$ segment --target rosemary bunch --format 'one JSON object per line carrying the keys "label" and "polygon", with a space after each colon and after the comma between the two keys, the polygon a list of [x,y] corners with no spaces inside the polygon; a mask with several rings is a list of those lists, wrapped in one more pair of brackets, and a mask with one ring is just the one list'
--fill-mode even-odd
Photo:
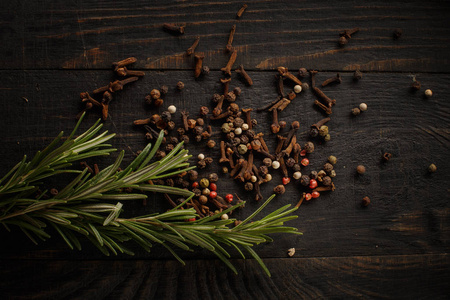
{"label": "rosemary bunch", "polygon": [[[85,132],[75,138],[76,131],[85,115],[83,115],[68,138],[62,143],[63,131],[42,151],[38,152],[29,162],[26,156],[0,180],[0,222],[8,231],[10,226],[16,226],[36,244],[38,239],[45,240],[51,237],[46,229],[50,225],[60,235],[71,249],[81,249],[80,236],[84,236],[106,255],[122,253],[133,255],[133,251],[124,245],[130,240],[149,252],[153,244],[159,244],[168,249],[180,262],[185,264],[172,247],[192,252],[192,246],[198,246],[211,251],[237,274],[236,268],[229,262],[230,255],[224,247],[234,248],[245,258],[243,250],[255,258],[270,277],[270,273],[252,247],[257,244],[273,241],[267,234],[282,232],[299,234],[296,228],[283,226],[285,222],[298,217],[290,214],[297,209],[289,209],[289,205],[282,207],[259,220],[250,222],[276,195],[273,195],[256,211],[239,225],[233,227],[235,219],[221,220],[221,215],[230,212],[245,203],[240,203],[218,214],[193,221],[185,221],[198,217],[194,208],[182,209],[180,208],[195,195],[191,192],[180,188],[150,184],[149,181],[176,175],[192,169],[187,162],[190,157],[188,150],[182,149],[183,142],[179,144],[161,160],[151,162],[161,143],[164,136],[162,131],[154,145],[148,144],[138,156],[124,169],[119,168],[124,156],[124,151],[120,152],[115,162],[95,175],[91,175],[86,167],[83,171],[72,168],[72,163],[90,157],[107,155],[116,150],[106,143],[115,136],[106,132],[98,134],[102,127],[99,120]],[[185,202],[167,212],[129,218],[120,218],[123,206],[120,201],[143,199],[147,198],[146,192],[158,192],[179,195],[187,198]],[[63,173],[76,173],[76,177],[60,191],[47,199],[47,191],[41,192],[39,197],[34,197],[42,184],[41,180],[58,175]],[[125,189],[134,191],[125,193]]]}

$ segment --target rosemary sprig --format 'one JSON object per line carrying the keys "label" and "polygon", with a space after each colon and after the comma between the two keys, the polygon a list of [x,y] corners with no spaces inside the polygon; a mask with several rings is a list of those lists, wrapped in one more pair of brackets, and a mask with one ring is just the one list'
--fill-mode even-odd
{"label": "rosemary sprig", "polygon": [[[79,236],[84,236],[89,240],[105,255],[125,253],[133,256],[133,251],[124,245],[130,240],[149,252],[154,244],[160,244],[173,254],[175,258],[184,263],[173,248],[191,251],[194,245],[211,251],[237,274],[237,269],[228,261],[231,256],[225,248],[236,249],[244,259],[243,249],[255,258],[270,277],[270,273],[252,246],[272,241],[268,234],[281,232],[300,234],[296,228],[284,226],[284,222],[297,218],[292,214],[297,208],[289,209],[290,205],[285,206],[257,221],[252,220],[276,195],[273,195],[256,211],[239,225],[233,227],[235,219],[221,220],[220,216],[235,209],[244,203],[238,204],[218,214],[189,222],[187,220],[199,217],[194,209],[180,209],[184,203],[166,212],[130,218],[120,218],[123,207],[121,202],[114,204],[105,201],[123,201],[147,198],[148,191],[180,195],[187,198],[185,203],[195,195],[191,192],[174,187],[148,184],[150,180],[168,177],[193,169],[187,162],[190,156],[181,143],[162,159],[158,161],[151,162],[163,138],[162,131],[154,146],[148,144],[138,156],[123,170],[119,169],[125,153],[121,151],[115,162],[94,176],[87,172],[87,168],[82,171],[71,168],[73,162],[90,157],[107,155],[116,150],[106,143],[115,136],[106,132],[98,134],[102,126],[98,121],[84,133],[75,138],[75,134],[84,116],[83,114],[73,131],[65,141],[61,143],[63,132],[49,145],[28,162],[26,156],[0,180],[0,222],[8,231],[10,226],[17,226],[36,244],[38,239],[45,240],[50,237],[46,226],[52,226],[71,249],[82,249]],[[34,196],[42,184],[40,180],[63,173],[77,173],[76,177],[57,194],[45,200],[46,190],[38,198]],[[124,188],[133,188],[133,193],[123,193]]]}

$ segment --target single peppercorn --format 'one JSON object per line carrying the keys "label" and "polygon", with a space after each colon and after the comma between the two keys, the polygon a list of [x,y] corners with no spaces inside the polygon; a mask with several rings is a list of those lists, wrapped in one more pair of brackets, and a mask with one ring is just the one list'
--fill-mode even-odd
{"label": "single peppercorn", "polygon": [[310,176],[311,179],[315,179],[315,181],[318,177],[318,172],[316,171],[311,171],[309,176]]}
{"label": "single peppercorn", "polygon": [[390,160],[390,159],[392,156],[392,154],[387,152],[385,152],[382,157],[384,161],[386,161]]}
{"label": "single peppercorn", "polygon": [[206,162],[203,158],[203,160],[199,160],[197,163],[197,167],[200,169],[204,169],[206,166]]}
{"label": "single peppercorn", "polygon": [[333,165],[329,163],[325,163],[323,167],[323,169],[325,172],[330,173],[331,171],[332,169],[333,171]]}
{"label": "single peppercorn", "polygon": [[322,184],[325,186],[330,186],[332,182],[331,177],[327,176],[326,176],[322,178]]}
{"label": "single peppercorn", "polygon": [[185,86],[183,82],[179,81],[176,86],[177,86],[177,89],[181,91],[183,89],[184,89]]}
{"label": "single peppercorn", "polygon": [[210,165],[213,161],[213,158],[211,157],[206,157],[205,160],[206,164]]}
{"label": "single peppercorn", "polygon": [[268,157],[267,157],[263,159],[263,164],[268,167],[272,166],[272,159]]}
{"label": "single peppercorn", "polygon": [[210,183],[214,183],[218,181],[219,179],[219,177],[217,173],[210,173],[208,176],[208,178],[210,182]]}
{"label": "single peppercorn", "polygon": [[352,115],[356,116],[360,114],[361,113],[360,109],[356,107],[357,108],[353,108],[351,111]]}
{"label": "single peppercorn", "polygon": [[242,144],[240,144],[237,149],[239,153],[239,154],[243,155],[248,151],[248,147],[246,145]]}
{"label": "single peppercorn", "polygon": [[236,87],[233,89],[233,93],[237,96],[239,96],[241,93],[241,88],[240,87]]}
{"label": "single peppercorn", "polygon": [[198,172],[195,170],[190,170],[189,172],[188,170],[188,175],[190,180],[192,181],[196,181],[198,178]]}
{"label": "single peppercorn", "polygon": [[223,168],[222,166],[222,173],[227,174],[229,172],[228,168],[224,166]]}
{"label": "single peppercorn", "polygon": [[199,197],[202,193],[200,189],[198,188],[193,188],[192,191],[194,194],[194,196]]}
{"label": "single peppercorn", "polygon": [[181,139],[179,140],[184,142],[184,144],[188,144],[190,140],[189,137],[190,136],[184,135],[183,135],[179,138]]}
{"label": "single peppercorn", "polygon": [[203,195],[200,195],[198,199],[201,204],[204,205],[208,202],[208,200],[207,196]]}
{"label": "single peppercorn", "polygon": [[202,188],[206,188],[208,187],[210,183],[208,179],[206,178],[202,178],[199,183]]}
{"label": "single peppercorn", "polygon": [[274,188],[273,192],[278,195],[280,195],[285,193],[285,189],[284,185],[278,185]]}
{"label": "single peppercorn", "polygon": [[233,121],[233,125],[235,128],[239,128],[242,127],[243,123],[244,125],[244,120],[242,118],[238,117],[236,117]]}
{"label": "single peppercorn", "polygon": [[253,189],[253,184],[250,182],[246,182],[244,186],[244,189],[247,191],[252,191]]}
{"label": "single peppercorn", "polygon": [[431,89],[427,89],[426,91],[425,89],[424,95],[428,98],[432,97],[432,93],[433,94]]}
{"label": "single peppercorn", "polygon": [[357,173],[360,174],[364,174],[366,170],[364,166],[362,165],[358,165],[356,169]]}
{"label": "single peppercorn", "polygon": [[367,207],[370,203],[371,202],[369,197],[365,196],[362,200],[361,204],[363,207]]}
{"label": "single peppercorn", "polygon": [[262,176],[264,176],[269,173],[267,172],[269,171],[267,166],[263,165],[258,168],[258,169],[261,175]]}
{"label": "single peppercorn", "polygon": [[289,157],[289,158],[285,160],[285,164],[288,168],[292,168],[295,164],[295,159],[291,157]]}
{"label": "single peppercorn", "polygon": [[168,87],[165,85],[164,85],[160,87],[160,94],[164,96],[165,95],[168,93]]}
{"label": "single peppercorn", "polygon": [[161,94],[159,90],[155,89],[153,89],[150,93],[151,98],[155,100],[160,98]]}
{"label": "single peppercorn", "polygon": [[334,177],[336,176],[336,173],[334,169],[330,172],[329,176],[333,178]]}
{"label": "single peppercorn", "polygon": [[292,167],[292,170],[295,172],[299,172],[301,169],[301,165],[297,163]]}
{"label": "single peppercorn", "polygon": [[208,148],[214,148],[216,144],[217,143],[213,140],[208,140],[207,145]]}
{"label": "single peppercorn", "polygon": [[328,157],[329,164],[330,163],[333,165],[337,163],[337,158],[335,156],[331,155]]}
{"label": "single peppercorn", "polygon": [[308,186],[310,182],[310,177],[307,175],[302,175],[300,181],[300,183],[304,186]]}
{"label": "single peppercorn", "polygon": [[363,75],[361,71],[360,70],[356,70],[353,75],[354,80],[358,80],[362,79]]}
{"label": "single peppercorn", "polygon": [[305,144],[303,148],[306,152],[306,153],[310,153],[314,152],[314,144],[312,142],[309,142],[305,143]]}
{"label": "single peppercorn", "polygon": [[435,164],[430,164],[428,168],[428,172],[433,173],[437,171],[437,168]]}
{"label": "single peppercorn", "polygon": [[328,134],[324,137],[324,141],[326,142],[330,141],[331,137],[330,134]]}
{"label": "single peppercorn", "polygon": [[319,129],[319,135],[322,136],[326,136],[328,133],[328,126],[324,125],[322,125]]}

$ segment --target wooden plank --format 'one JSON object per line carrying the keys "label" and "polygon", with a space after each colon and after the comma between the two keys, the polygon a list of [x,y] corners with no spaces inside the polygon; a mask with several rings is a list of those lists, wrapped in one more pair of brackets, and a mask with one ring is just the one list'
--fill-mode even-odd
{"label": "wooden plank", "polygon": [[265,275],[255,261],[232,260],[240,272],[236,276],[219,261],[213,260],[190,260],[184,267],[175,261],[147,261],[143,260],[125,261],[80,261],[14,260],[1,260],[2,270],[0,288],[3,299],[99,299],[103,298],[126,299],[138,298],[173,299],[255,299],[298,299],[327,298],[402,299],[421,298],[446,299],[450,291],[448,283],[450,279],[450,261],[448,254],[425,255],[372,256],[266,259],[265,262],[273,274],[270,278]]}
{"label": "wooden plank", "polygon": [[[1,3],[2,37],[0,69],[110,69],[111,62],[130,56],[138,57],[135,69],[192,69],[193,57],[185,57],[185,51],[198,35],[202,38],[197,50],[205,53],[205,62],[211,69],[218,70],[226,64],[228,57],[224,50],[232,24],[238,25],[233,45],[239,50],[236,65],[243,64],[250,70],[268,70],[284,65],[294,70],[303,67],[321,70],[352,70],[358,68],[369,71],[432,72],[448,72],[450,65],[448,58],[450,34],[447,22],[450,8],[448,3],[440,1],[424,5],[422,1],[409,1],[407,5],[402,1],[392,1],[382,4],[377,1],[367,1],[359,5],[349,1],[257,1],[247,2],[248,7],[241,19],[236,20],[235,16],[242,3],[229,1],[211,1],[200,3],[170,2],[160,0],[149,3],[145,1],[128,1],[124,3],[105,1],[91,3],[50,1],[43,5],[35,1],[23,6],[19,1]],[[360,32],[354,35],[346,47],[338,46],[339,31],[360,26]],[[181,36],[174,36],[161,29],[164,23],[186,24],[186,33]],[[403,29],[403,36],[397,40],[392,38],[395,27]]]}
{"label": "wooden plank", "polygon": [[[329,126],[332,139],[329,143],[316,144],[316,151],[309,156],[311,163],[303,172],[319,169],[332,154],[338,157],[335,182],[337,190],[330,194],[323,193],[319,199],[303,204],[298,212],[299,218],[292,222],[305,235],[296,237],[276,234],[276,243],[257,247],[258,253],[265,258],[284,257],[286,249],[295,247],[299,256],[397,255],[401,254],[446,253],[449,246],[449,219],[448,185],[450,174],[445,170],[448,165],[450,103],[444,98],[449,92],[449,75],[417,74],[423,86],[421,92],[411,93],[409,89],[411,79],[408,74],[387,73],[365,73],[363,79],[357,83],[352,80],[352,73],[344,72],[342,84],[323,88],[326,93],[337,100]],[[26,154],[31,155],[46,146],[60,130],[70,131],[75,123],[74,117],[80,109],[79,92],[94,89],[112,80],[111,71],[0,71],[3,80],[0,87],[0,135],[2,139],[0,152],[5,159],[0,160],[0,171],[9,169]],[[143,148],[146,142],[143,131],[131,125],[134,119],[143,118],[158,111],[145,106],[143,98],[151,89],[166,83],[171,89],[161,110],[172,103],[179,108],[175,118],[180,125],[180,109],[187,109],[194,115],[200,105],[214,106],[210,100],[213,93],[221,91],[220,72],[212,72],[208,77],[195,81],[191,71],[168,71],[164,72],[147,72],[147,76],[117,94],[111,105],[111,118],[104,123],[106,129],[119,134],[112,146],[126,151],[125,161],[129,162],[133,157],[133,153]],[[3,242],[0,247],[1,257],[55,258],[102,259],[102,255],[86,243],[83,252],[70,252],[57,237],[36,247],[17,230],[11,235],[2,229],[0,233]],[[234,74],[231,87],[240,86],[243,92],[237,102],[242,107],[257,107],[273,100],[276,96],[274,81],[275,72],[249,72],[255,84],[248,88]],[[309,126],[322,118],[322,113],[313,107],[314,95],[308,90],[299,95],[279,117],[289,123],[299,119],[301,127],[297,136],[302,145],[307,141]],[[246,208],[236,216],[243,219],[260,205],[234,181],[224,176],[218,184],[220,196],[234,190],[245,200],[249,200]],[[295,205],[302,191],[296,183],[287,185],[287,192],[268,206],[267,212],[289,203]],[[271,121],[270,113],[254,114],[258,122],[257,129],[266,134],[270,150],[275,148],[276,138],[268,134]],[[137,251],[137,258],[155,259],[170,258],[170,254],[157,247],[151,254]],[[153,198],[145,208],[146,212],[163,211],[169,206]],[[280,174],[273,171],[274,181],[263,186],[262,192],[265,197],[269,197],[274,186],[281,182]],[[142,214],[142,203],[125,203],[125,215]],[[218,153],[192,144],[188,147],[195,157],[201,150],[218,161]],[[370,109],[357,117],[351,117],[350,109],[365,101]],[[362,162],[368,170],[364,176],[355,176],[355,167]],[[214,257],[209,253],[181,253],[186,258]],[[81,129],[89,127],[100,115],[92,113],[88,116]],[[372,204],[364,209],[360,207],[360,199],[367,194],[372,200]],[[381,163],[381,156],[386,150],[394,155],[388,163]],[[425,88],[431,88],[435,96],[425,100],[421,94]],[[221,122],[212,122],[215,140],[220,138],[219,127]],[[433,161],[438,167],[437,173],[428,175],[426,169]],[[186,87],[181,93],[174,90],[178,80],[184,80]],[[318,82],[334,75],[334,73],[318,73]],[[114,156],[97,161],[104,167],[113,161]],[[218,167],[214,165],[200,174],[216,171]],[[293,86],[286,82],[287,91]],[[53,182],[57,187],[62,182]]]}

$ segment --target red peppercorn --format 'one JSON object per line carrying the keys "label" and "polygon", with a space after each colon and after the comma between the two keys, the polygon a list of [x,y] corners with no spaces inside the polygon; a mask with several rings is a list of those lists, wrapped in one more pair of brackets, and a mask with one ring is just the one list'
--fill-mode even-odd
{"label": "red peppercorn", "polygon": [[290,182],[290,178],[288,177],[283,177],[282,180],[283,185],[286,185]]}
{"label": "red peppercorn", "polygon": [[301,164],[304,166],[308,166],[309,164],[309,160],[306,158],[305,158],[301,160]]}
{"label": "red peppercorn", "polygon": [[217,197],[217,192],[215,191],[211,191],[209,195],[209,197],[213,199]]}
{"label": "red peppercorn", "polygon": [[313,191],[311,195],[312,197],[313,198],[318,198],[320,195],[320,193],[316,191],[314,191],[314,193]]}
{"label": "red peppercorn", "polygon": [[306,156],[307,153],[306,150],[301,150],[300,155],[302,156]]}
{"label": "red peppercorn", "polygon": [[199,185],[199,183],[197,182],[193,182],[192,184],[192,188],[197,188]]}
{"label": "red peppercorn", "polygon": [[226,201],[229,203],[231,203],[233,200],[233,195],[231,194],[227,194],[225,197]]}
{"label": "red peppercorn", "polygon": [[185,218],[185,222],[192,222],[196,220],[195,216],[194,218],[186,219]]}
{"label": "red peppercorn", "polygon": [[209,189],[212,191],[216,191],[217,189],[217,185],[214,183],[210,183]]}
{"label": "red peppercorn", "polygon": [[318,185],[316,180],[315,179],[311,179],[310,182],[309,187],[312,189],[316,188],[317,186]]}
{"label": "red peppercorn", "polygon": [[307,201],[311,200],[312,196],[310,193],[306,193],[305,196],[305,200]]}

